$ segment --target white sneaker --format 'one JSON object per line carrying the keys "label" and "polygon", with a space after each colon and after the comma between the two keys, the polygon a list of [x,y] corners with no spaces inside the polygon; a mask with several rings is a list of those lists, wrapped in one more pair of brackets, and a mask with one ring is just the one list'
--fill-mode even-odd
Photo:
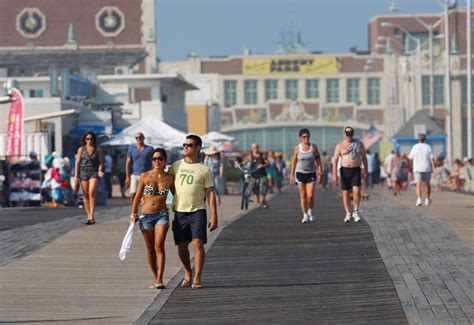
{"label": "white sneaker", "polygon": [[360,221],[361,220],[358,210],[354,210],[353,214],[352,212],[352,218],[353,216],[354,220],[356,223]]}
{"label": "white sneaker", "polygon": [[416,205],[417,206],[422,206],[422,199],[421,198],[417,198]]}
{"label": "white sneaker", "polygon": [[305,214],[304,213],[303,218],[301,222],[303,223],[307,223],[308,221],[308,216],[309,215]]}
{"label": "white sneaker", "polygon": [[345,224],[346,223],[349,222],[351,218],[351,214],[349,213],[347,213],[344,219]]}
{"label": "white sneaker", "polygon": [[308,209],[307,213],[309,220],[309,222],[313,222],[315,218],[313,214],[312,215],[312,210],[310,209]]}
{"label": "white sneaker", "polygon": [[426,198],[425,201],[425,206],[427,207],[431,205],[432,201],[432,199],[430,198]]}

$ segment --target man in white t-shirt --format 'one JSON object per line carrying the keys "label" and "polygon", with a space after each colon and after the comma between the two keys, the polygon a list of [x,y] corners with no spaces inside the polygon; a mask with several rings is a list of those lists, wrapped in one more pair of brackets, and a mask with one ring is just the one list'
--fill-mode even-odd
{"label": "man in white t-shirt", "polygon": [[390,190],[392,187],[391,177],[392,161],[395,156],[394,154],[395,152],[393,149],[386,157],[384,161],[384,167],[387,174],[386,180],[388,189]]}
{"label": "man in white t-shirt", "polygon": [[422,184],[424,183],[426,187],[426,191],[425,206],[429,206],[432,202],[431,195],[430,181],[431,175],[435,168],[435,162],[431,147],[431,146],[425,143],[425,134],[418,134],[419,143],[413,146],[408,156],[412,164],[414,179],[416,183],[416,191],[417,197],[416,206],[422,206]]}

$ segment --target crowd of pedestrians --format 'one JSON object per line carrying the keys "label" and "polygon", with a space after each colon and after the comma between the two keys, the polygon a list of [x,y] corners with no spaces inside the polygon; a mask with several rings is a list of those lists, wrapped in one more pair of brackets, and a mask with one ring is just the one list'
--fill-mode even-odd
{"label": "crowd of pedestrians", "polygon": [[[202,139],[195,135],[188,135],[183,144],[183,158],[169,164],[167,150],[146,145],[144,133],[139,132],[134,136],[135,141],[126,152],[118,152],[113,157],[98,145],[96,133],[86,132],[72,162],[65,158],[50,156],[50,178],[52,183],[60,183],[78,192],[81,187],[87,225],[95,224],[96,193],[99,185],[112,198],[112,179],[117,178],[120,185],[120,195],[124,198],[128,189],[131,201],[130,223],[138,223],[146,245],[148,262],[153,276],[151,288],[164,289],[165,285],[163,279],[166,257],[164,244],[171,223],[178,255],[184,267],[183,287],[202,288],[201,277],[205,260],[204,245],[207,241],[207,229],[214,231],[218,225],[217,208],[222,202],[222,195],[226,193],[225,177],[227,161],[213,145],[201,153]],[[398,197],[413,181],[416,185],[416,206],[428,206],[432,204],[431,185],[437,192],[447,185],[453,190],[465,189],[472,191],[474,169],[471,159],[455,160],[451,169],[447,167],[442,155],[435,158],[424,134],[418,135],[418,142],[407,154],[393,149],[382,162],[377,152],[372,154],[354,134],[354,129],[348,126],[343,129],[341,142],[337,143],[332,157],[325,151],[320,153],[317,143],[318,139],[311,141],[309,129],[304,128],[299,131],[300,142],[294,146],[289,169],[281,153],[272,151],[262,152],[258,143],[253,143],[250,152],[238,160],[239,165],[247,170],[251,177],[249,185],[257,208],[270,209],[267,199],[268,193],[281,192],[286,178],[290,185],[297,185],[302,216],[301,223],[317,222],[315,187],[319,185],[324,190],[331,186],[340,186],[340,193],[345,211],[342,222],[359,222],[362,217],[360,211],[361,197],[366,189],[385,185]],[[171,222],[167,202],[169,195],[173,196],[172,207],[175,216]],[[194,249],[194,275],[191,268],[189,245]],[[61,182],[73,173],[72,184]],[[2,161],[2,173],[9,167]],[[4,177],[0,180],[5,184],[9,177]],[[207,217],[206,204],[210,212],[210,218]]]}

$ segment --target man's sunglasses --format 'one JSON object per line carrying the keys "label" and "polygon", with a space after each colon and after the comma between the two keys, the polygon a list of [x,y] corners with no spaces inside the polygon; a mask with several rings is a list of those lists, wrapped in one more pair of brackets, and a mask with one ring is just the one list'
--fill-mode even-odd
{"label": "man's sunglasses", "polygon": [[164,157],[160,157],[162,156],[158,157],[152,157],[152,161],[160,161],[160,162],[164,161]]}
{"label": "man's sunglasses", "polygon": [[182,147],[183,145],[183,148],[190,147],[190,148],[194,147],[194,144],[187,143],[183,143]]}
{"label": "man's sunglasses", "polygon": [[135,139],[143,139],[143,137],[142,136],[139,136],[135,137]]}

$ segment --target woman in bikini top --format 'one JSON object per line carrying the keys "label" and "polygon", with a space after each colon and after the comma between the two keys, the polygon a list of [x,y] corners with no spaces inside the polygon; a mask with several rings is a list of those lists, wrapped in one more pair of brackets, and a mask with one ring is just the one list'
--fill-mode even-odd
{"label": "woman in bikini top", "polygon": [[[132,207],[132,215],[136,214],[139,206],[142,214],[152,214],[167,210],[168,209],[166,203],[167,196],[171,189],[174,185],[173,176],[164,171],[165,162],[163,158],[159,153],[154,153],[156,157],[152,157],[153,161],[153,169],[141,175],[135,198]],[[163,160],[158,161],[158,157]],[[161,168],[154,168],[159,166]]]}
{"label": "woman in bikini top", "polygon": [[[166,151],[161,148],[153,149],[151,156],[153,168],[149,171],[141,174],[136,194],[133,201],[130,219],[130,223],[139,221],[139,226],[144,238],[147,249],[148,261],[155,281],[149,287],[153,289],[161,289],[166,288],[163,279],[165,260],[165,255],[164,244],[169,226],[169,215],[166,203],[167,196],[170,191],[174,194],[174,176],[164,171],[166,164]],[[140,205],[140,218],[137,212]]]}

